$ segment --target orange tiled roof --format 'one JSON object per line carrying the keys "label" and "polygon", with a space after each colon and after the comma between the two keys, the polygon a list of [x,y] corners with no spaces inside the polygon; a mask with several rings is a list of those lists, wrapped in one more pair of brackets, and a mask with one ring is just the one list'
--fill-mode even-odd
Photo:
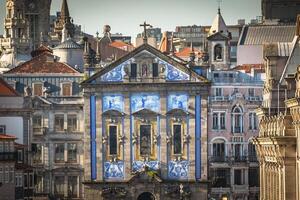
{"label": "orange tiled roof", "polygon": [[1,78],[0,79],[0,96],[19,96],[19,94],[7,83]]}
{"label": "orange tiled roof", "polygon": [[0,139],[17,139],[15,136],[4,134],[0,134]]}
{"label": "orange tiled roof", "polygon": [[42,44],[43,45],[41,45],[35,50],[31,52],[31,56],[34,57],[38,56],[45,52],[53,53],[53,50],[50,48]]}
{"label": "orange tiled roof", "polygon": [[[191,48],[190,47],[186,47],[184,48],[180,51],[174,54],[177,56],[180,57],[189,57],[191,52]],[[196,50],[194,50],[196,56],[199,54],[201,54],[201,52]]]}
{"label": "orange tiled roof", "polygon": [[133,46],[131,45],[130,45],[122,41],[114,41],[109,45],[117,48],[120,47],[129,46]]}
{"label": "orange tiled roof", "polygon": [[255,70],[255,71],[263,73],[265,71],[264,69],[264,65],[262,64],[243,64],[245,65],[240,65],[235,67],[234,69],[237,70],[242,70],[246,72],[244,73],[250,73],[252,68],[253,69]]}
{"label": "orange tiled roof", "polygon": [[55,61],[54,57],[55,56],[48,52],[45,52],[40,55],[35,57],[29,61],[26,62],[4,73],[6,74],[17,73],[15,74],[30,73],[59,73],[69,73],[74,74],[79,73],[79,72],[67,64]]}

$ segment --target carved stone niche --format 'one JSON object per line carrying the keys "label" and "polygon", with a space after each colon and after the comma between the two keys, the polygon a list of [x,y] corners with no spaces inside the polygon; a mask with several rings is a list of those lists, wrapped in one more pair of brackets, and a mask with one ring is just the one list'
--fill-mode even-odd
{"label": "carved stone niche", "polygon": [[295,75],[296,84],[296,88],[295,97],[300,97],[300,64],[297,69],[297,71]]}

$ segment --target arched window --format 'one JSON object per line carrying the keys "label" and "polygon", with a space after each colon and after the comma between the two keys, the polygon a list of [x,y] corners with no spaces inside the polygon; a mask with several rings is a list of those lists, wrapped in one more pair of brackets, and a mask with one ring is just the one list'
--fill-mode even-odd
{"label": "arched window", "polygon": [[241,107],[237,106],[233,108],[232,113],[232,132],[235,133],[242,133],[243,131],[243,111]]}
{"label": "arched window", "polygon": [[226,151],[225,141],[222,139],[218,139],[214,141],[213,140],[212,147],[212,160],[215,162],[223,162],[225,161]]}
{"label": "arched window", "polygon": [[223,49],[221,45],[220,44],[216,44],[218,45],[215,45],[214,50],[214,60],[217,61],[222,61],[223,59]]}

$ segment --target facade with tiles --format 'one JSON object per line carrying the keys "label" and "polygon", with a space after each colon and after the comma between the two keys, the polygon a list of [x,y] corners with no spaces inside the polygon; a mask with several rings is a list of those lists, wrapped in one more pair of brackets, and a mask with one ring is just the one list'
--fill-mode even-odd
{"label": "facade with tiles", "polygon": [[181,64],[145,43],[127,55],[116,61],[83,82],[85,114],[85,199],[170,199],[180,197],[184,199],[207,199],[207,131],[207,100],[209,81],[205,78],[197,74],[189,68]]}
{"label": "facade with tiles", "polygon": [[83,179],[83,101],[79,84],[83,79],[83,74],[67,64],[56,61],[55,56],[45,48],[41,48],[38,54],[31,60],[22,64],[3,74],[4,79],[18,91],[24,98],[25,107],[30,110],[29,119],[28,136],[28,151],[29,163],[35,167],[35,196],[41,199],[46,198],[64,198],[83,199],[83,188],[81,183]]}

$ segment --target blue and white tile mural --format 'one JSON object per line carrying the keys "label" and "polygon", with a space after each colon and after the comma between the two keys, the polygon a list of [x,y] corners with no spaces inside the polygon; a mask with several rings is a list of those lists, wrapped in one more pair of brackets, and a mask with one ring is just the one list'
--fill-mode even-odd
{"label": "blue and white tile mural", "polygon": [[169,178],[176,179],[187,178],[188,176],[188,168],[189,164],[188,161],[170,161],[168,165],[168,172]]}
{"label": "blue and white tile mural", "polygon": [[159,94],[153,93],[140,93],[136,94],[133,94],[131,97],[131,106],[132,112],[135,112],[141,110],[145,108],[153,111],[158,112],[160,111],[160,99]]}
{"label": "blue and white tile mural", "polygon": [[120,162],[105,162],[104,165],[104,177],[108,179],[113,178],[124,178],[124,162],[122,161],[118,161]]}
{"label": "blue and white tile mural", "polygon": [[124,99],[122,95],[118,94],[107,94],[103,96],[103,112],[107,111],[108,110],[117,110],[121,112],[123,112],[124,108]]}
{"label": "blue and white tile mural", "polygon": [[115,67],[115,68],[108,72],[104,74],[101,78],[102,81],[113,82],[115,82],[122,81],[125,74],[124,69],[124,65],[122,65]]}
{"label": "blue and white tile mural", "polygon": [[168,110],[177,109],[181,109],[185,111],[189,110],[188,109],[188,95],[186,94],[179,93],[175,94],[177,93],[173,93],[168,95]]}
{"label": "blue and white tile mural", "polygon": [[146,162],[140,161],[134,161],[132,167],[133,172],[136,172],[141,170],[146,166],[151,170],[158,170],[159,168],[159,161],[144,161]]}
{"label": "blue and white tile mural", "polygon": [[166,79],[169,81],[176,81],[189,80],[189,75],[185,73],[173,66],[169,64],[166,64],[167,69],[166,72]]}

